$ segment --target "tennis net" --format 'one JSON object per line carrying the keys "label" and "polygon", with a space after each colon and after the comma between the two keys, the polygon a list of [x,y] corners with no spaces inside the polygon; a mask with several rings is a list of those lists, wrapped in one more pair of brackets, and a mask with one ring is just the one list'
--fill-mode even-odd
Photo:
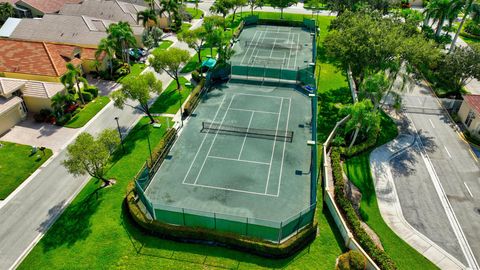
{"label": "tennis net", "polygon": [[256,138],[267,139],[274,139],[272,140],[291,142],[293,141],[293,131],[278,130],[264,129],[260,129],[245,127],[226,125],[218,123],[212,122],[202,122],[202,128],[201,132],[211,132],[211,131],[223,134],[232,135],[244,136]]}
{"label": "tennis net", "polygon": [[298,44],[294,43],[283,43],[279,42],[275,43],[266,42],[250,41],[245,41],[244,45],[246,49],[247,48],[251,46],[257,48],[261,48],[273,50],[273,49],[282,50],[301,50],[302,46]]}

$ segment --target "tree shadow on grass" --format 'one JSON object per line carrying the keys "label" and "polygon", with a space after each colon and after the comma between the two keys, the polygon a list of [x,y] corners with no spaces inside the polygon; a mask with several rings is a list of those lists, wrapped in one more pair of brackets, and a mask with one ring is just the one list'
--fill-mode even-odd
{"label": "tree shadow on grass", "polygon": [[[269,259],[227,248],[221,244],[208,243],[209,244],[192,241],[187,242],[173,239],[167,239],[154,236],[147,234],[144,230],[139,228],[132,219],[128,211],[126,203],[124,201],[121,215],[122,225],[127,233],[133,248],[138,255],[153,257],[198,265],[200,267],[210,267],[230,269],[233,267],[237,268],[240,263],[253,264],[269,268],[283,268],[294,262],[304,256],[309,254],[311,243],[292,256],[282,259]],[[216,261],[214,257],[228,259],[234,266],[215,264],[209,261]],[[342,243],[342,240],[338,233],[335,238]],[[331,225],[334,221],[330,218],[329,224]],[[188,253],[186,257],[184,253]],[[214,260],[207,260],[211,258]]]}
{"label": "tree shadow on grass", "polygon": [[[45,221],[41,223],[37,230],[42,233],[48,232],[41,242],[45,252],[65,245],[68,246],[72,246],[78,241],[86,239],[91,232],[91,224],[90,220],[92,216],[96,211],[102,199],[98,197],[98,191],[102,188],[98,188],[89,195],[89,196],[65,209],[65,212],[56,220],[58,214],[67,206],[64,200],[49,210],[49,216]],[[51,228],[50,229],[51,222],[55,222]]]}

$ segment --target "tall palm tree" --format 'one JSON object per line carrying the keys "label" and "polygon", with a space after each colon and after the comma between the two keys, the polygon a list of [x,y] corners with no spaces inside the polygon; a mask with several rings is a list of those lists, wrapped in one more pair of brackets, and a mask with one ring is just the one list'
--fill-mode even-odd
{"label": "tall palm tree", "polygon": [[132,30],[128,22],[124,22],[120,21],[121,22],[111,24],[107,30],[108,36],[107,38],[113,41],[115,45],[116,50],[116,54],[120,55],[123,61],[129,63],[128,48],[136,46],[136,40]]}
{"label": "tall palm tree", "polygon": [[[160,3],[160,8],[159,12],[161,16],[162,13],[167,13],[168,17],[169,23],[171,23],[172,14],[177,14],[179,11],[180,7],[179,3],[175,0],[161,0]],[[175,17],[177,16],[172,16]]]}
{"label": "tall palm tree", "polygon": [[155,0],[144,0],[144,2],[148,4],[148,5],[151,10],[155,10]]}
{"label": "tall palm tree", "polygon": [[451,52],[454,50],[455,46],[455,44],[466,20],[471,11],[472,6],[473,8],[474,0],[468,0],[465,7],[464,15],[460,24],[457,30],[453,39],[450,47],[449,52]]}
{"label": "tall palm tree", "polygon": [[13,16],[15,15],[15,11],[13,6],[8,2],[4,2],[6,3],[0,3],[0,22],[5,22],[8,18]]}
{"label": "tall palm tree", "polygon": [[426,16],[426,23],[430,19],[434,19],[435,22],[437,22],[436,37],[440,36],[442,28],[446,19],[452,20],[452,18],[456,18],[463,4],[462,0],[433,0],[428,3],[425,9],[424,13]]}
{"label": "tall palm tree", "polygon": [[232,2],[228,0],[216,0],[212,6],[210,8],[211,13],[222,14],[222,17],[225,19],[230,9],[233,8]]}
{"label": "tall palm tree", "polygon": [[110,76],[114,75],[113,74],[113,59],[115,52],[115,46],[114,42],[110,39],[104,38],[102,38],[99,44],[95,53],[95,59],[99,59],[102,53],[105,53],[106,57],[107,57],[109,62]]}
{"label": "tall palm tree", "polygon": [[147,9],[143,11],[139,11],[137,14],[137,23],[139,23],[141,21],[144,28],[149,32],[154,25],[157,25],[158,21],[156,12],[152,9]]}
{"label": "tall palm tree", "polygon": [[85,104],[82,93],[81,94],[80,82],[87,83],[85,82],[86,80],[80,75],[82,75],[82,71],[71,63],[67,63],[66,66],[67,70],[66,73],[61,76],[60,80],[63,85],[68,89],[71,88],[75,88],[75,84],[77,86],[77,90],[76,90],[79,96],[82,103],[83,104]]}

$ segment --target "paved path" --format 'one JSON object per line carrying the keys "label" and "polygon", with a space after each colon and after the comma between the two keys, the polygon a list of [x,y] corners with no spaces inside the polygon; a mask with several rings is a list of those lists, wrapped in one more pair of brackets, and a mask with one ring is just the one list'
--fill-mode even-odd
{"label": "paved path", "polygon": [[[8,269],[16,267],[41,238],[68,205],[88,181],[91,177],[75,177],[68,173],[61,164],[66,154],[65,147],[83,131],[95,134],[107,128],[116,128],[114,117],[118,117],[122,132],[125,133],[139,121],[143,114],[137,110],[127,106],[122,110],[115,108],[111,102],[85,126],[77,130],[76,134],[72,135],[70,140],[62,145],[54,156],[28,179],[24,183],[15,193],[4,201],[0,202],[0,269]],[[167,75],[154,73],[163,82],[164,88],[173,80]],[[174,46],[182,48],[189,47],[184,43],[180,43],[175,37],[171,37]],[[151,68],[145,70],[149,71],[154,72]],[[105,90],[111,92],[110,88]],[[157,98],[156,95],[152,101]]]}
{"label": "paved path", "polygon": [[428,238],[411,226],[403,216],[402,207],[397,193],[396,184],[393,177],[391,161],[406,151],[406,150],[414,145],[416,141],[414,136],[404,134],[399,136],[394,140],[376,149],[371,153],[370,158],[371,169],[374,180],[379,208],[383,218],[392,230],[411,246],[442,269],[466,269],[465,265],[458,260]]}

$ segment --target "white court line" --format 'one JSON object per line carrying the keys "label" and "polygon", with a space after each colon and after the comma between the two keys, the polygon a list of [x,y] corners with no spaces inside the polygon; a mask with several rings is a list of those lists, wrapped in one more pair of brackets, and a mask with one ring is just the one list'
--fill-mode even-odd
{"label": "white court line", "polygon": [[[282,159],[281,163],[280,172],[279,181],[277,189],[277,194],[275,195],[279,196],[280,192],[281,181],[282,179],[283,166],[285,154],[286,145],[286,141],[285,139],[284,144],[282,156]],[[291,104],[291,100],[289,97],[289,106],[286,125],[286,130],[288,131],[289,122],[290,114]]]}
{"label": "white court line", "polygon": [[276,112],[263,111],[257,110],[241,109],[237,108],[230,108],[230,110],[241,111],[249,112],[258,113],[274,114],[279,114]]}
{"label": "white court line", "polygon": [[186,183],[184,184],[189,185],[197,187],[202,187],[215,189],[228,191],[245,193],[250,194],[264,196],[274,197],[278,197],[279,196],[268,194],[256,192],[253,192],[242,190],[227,188],[218,187],[214,186],[205,185],[201,184],[196,184]]}
{"label": "white court line", "polygon": [[473,198],[473,195],[470,189],[466,183],[467,182],[464,182],[464,186],[465,186],[470,196]]}
{"label": "white court line", "polygon": [[[287,67],[288,69],[290,65],[291,51],[292,50],[288,50],[289,53],[288,58],[288,62]],[[291,33],[289,32],[287,40],[288,42],[292,41],[290,40],[291,36]],[[293,42],[293,39],[292,40]]]}
{"label": "white court line", "polygon": [[435,129],[435,127],[431,119],[429,119],[429,121],[433,128]]}
{"label": "white court line", "polygon": [[274,154],[275,151],[276,139],[278,132],[279,123],[283,105],[283,98],[280,105],[279,115],[278,113],[277,122],[275,136],[275,140],[274,140],[272,148],[272,152],[270,162],[267,179],[265,190],[265,193],[267,193],[269,182],[271,170]]}
{"label": "white court line", "polygon": [[275,98],[284,100],[283,99],[285,98],[276,96],[263,95],[255,94],[243,93],[239,93],[235,95],[240,96],[240,95],[253,96],[262,97]]}
{"label": "white court line", "polygon": [[444,146],[445,149],[449,157],[452,158],[452,157],[446,146]]}
{"label": "white court line", "polygon": [[[300,34],[297,33],[296,36],[297,34],[297,48],[300,44]],[[294,65],[298,65],[297,62],[297,57],[298,53],[295,53],[295,60]]]}
{"label": "white court line", "polygon": [[252,39],[252,41],[247,48],[247,50],[246,50],[244,55],[241,61],[242,66],[244,64],[244,60],[249,51],[251,46],[257,35],[257,33],[260,31],[256,31]]}
{"label": "white court line", "polygon": [[216,132],[213,140],[207,153],[206,157],[203,162],[201,167],[194,182],[194,184],[196,184],[201,173],[203,169],[207,159],[215,142],[219,132],[219,129],[221,129],[221,128],[228,113],[230,107],[235,97],[235,95],[233,95],[225,113],[223,117],[218,130]]}
{"label": "white court line", "polygon": [[248,134],[247,134],[248,132],[253,119],[253,117],[255,113],[256,112],[252,112],[251,115],[251,116],[247,129],[247,133],[245,135],[242,145],[240,152],[238,156],[238,160],[240,160],[242,152],[243,152],[243,150]]}
{"label": "white court line", "polygon": [[269,165],[269,163],[263,162],[254,161],[238,159],[222,157],[214,156],[208,156],[207,158],[217,159],[233,161],[243,162],[247,163],[251,163],[263,165]]}
{"label": "white court line", "polygon": [[[261,50],[258,48],[256,47],[261,43],[264,43],[266,34],[268,32],[265,32],[265,33],[261,39],[261,42],[259,38],[260,43],[259,44],[258,40],[255,46],[254,51],[255,53],[255,49],[257,50],[255,56],[253,58],[254,61],[258,56],[258,54]],[[250,60],[252,60],[252,57],[250,57]],[[250,56],[253,56],[253,52],[252,55]]]}
{"label": "white court line", "polygon": [[[183,183],[185,183],[185,181],[190,172],[192,168],[202,147],[205,141],[207,136],[209,133],[209,131],[205,134],[203,139],[199,147],[191,164],[182,182]],[[220,104],[218,109],[217,110],[215,115],[214,116],[213,120],[214,122],[226,98],[226,95],[225,95]]]}

